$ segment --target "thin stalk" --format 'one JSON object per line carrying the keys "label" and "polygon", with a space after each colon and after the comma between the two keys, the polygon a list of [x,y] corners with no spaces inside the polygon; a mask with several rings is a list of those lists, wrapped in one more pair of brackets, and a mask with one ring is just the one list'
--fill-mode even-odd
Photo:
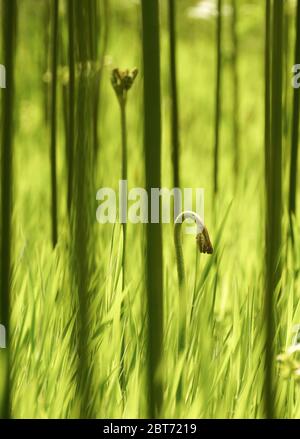
{"label": "thin stalk", "polygon": [[290,25],[290,14],[289,10],[290,6],[289,4],[289,0],[284,2],[284,10],[283,33],[283,49],[284,69],[283,81],[284,85],[283,96],[283,106],[284,110],[283,115],[283,134],[285,142],[288,146],[289,134],[289,113],[290,115],[289,106],[289,102],[290,80]]}
{"label": "thin stalk", "polygon": [[13,173],[13,147],[14,137],[13,130],[14,96],[15,86],[14,79],[16,32],[15,25],[17,13],[17,9],[16,0],[11,0],[2,2],[3,24],[3,46],[4,60],[6,71],[6,89],[0,91],[3,93],[2,104],[2,116],[3,120],[2,131],[1,158],[1,243],[0,255],[1,257],[0,268],[0,322],[6,327],[6,349],[1,351],[1,363],[4,364],[4,384],[2,397],[0,403],[0,418],[7,419],[11,417],[11,404],[10,361],[11,356],[10,347],[10,303],[11,281],[12,268],[11,253],[12,231],[12,212],[13,204],[12,195]]}
{"label": "thin stalk", "polygon": [[[158,0],[142,0],[143,48],[144,84],[144,142],[146,177],[146,190],[150,194],[152,188],[161,188],[161,99],[160,76],[160,52],[159,29],[159,7]],[[162,236],[161,223],[156,224],[149,222],[146,227],[146,267],[148,331],[147,335],[147,351],[148,411],[147,415],[152,418],[160,415],[162,406],[162,383],[161,370],[163,339],[163,267]],[[147,212],[151,212],[151,204],[149,199]]]}
{"label": "thin stalk", "polygon": [[176,0],[169,0],[169,42],[170,68],[171,90],[171,131],[172,153],[173,177],[173,187],[175,188],[180,187],[179,155],[180,153],[179,126],[178,102],[177,83],[177,77],[176,68],[177,64],[176,59]]}
{"label": "thin stalk", "polygon": [[275,305],[275,293],[281,278],[282,271],[280,258],[281,248],[281,229],[282,207],[282,87],[282,79],[283,61],[282,56],[283,34],[283,0],[275,0],[273,6],[272,60],[271,113],[271,139],[269,175],[269,182],[267,203],[268,227],[266,247],[266,254],[267,258],[266,265],[266,287],[265,310],[266,331],[265,376],[265,387],[264,391],[265,401],[265,413],[267,418],[276,418],[276,391],[274,375],[275,363]]}
{"label": "thin stalk", "polygon": [[[101,53],[100,70],[98,76],[98,90],[101,97],[102,82],[104,70],[105,62],[105,58],[107,51],[108,44],[109,38],[109,13],[110,9],[109,0],[103,0],[102,4],[103,6],[103,18],[101,22],[101,31],[103,28],[103,34],[102,39],[103,43],[101,47]],[[99,100],[97,107],[97,121],[101,115],[101,100]],[[96,152],[96,157],[98,156],[101,143],[101,137],[98,141],[98,149]]]}
{"label": "thin stalk", "polygon": [[[138,72],[137,69],[122,71],[118,69],[114,69],[112,73],[111,82],[116,94],[120,106],[121,124],[122,163],[122,168],[121,170],[122,180],[127,182],[127,130],[126,115],[127,93],[133,84]],[[119,379],[121,388],[123,395],[125,392],[125,368],[124,364],[125,344],[125,324],[122,331],[121,346],[120,368]],[[126,283],[126,229],[127,231],[126,222],[122,217],[123,246],[122,255],[122,290],[124,291]],[[124,321],[124,304],[122,300],[121,307],[121,320]],[[125,195],[121,193],[120,196],[122,200]]]}
{"label": "thin stalk", "polygon": [[74,160],[74,138],[75,116],[75,77],[74,34],[74,5],[73,0],[68,0],[68,24],[69,46],[68,50],[69,70],[69,122],[68,129],[69,127],[68,144],[68,177],[67,200],[67,204],[69,215],[71,210],[73,188]]}
{"label": "thin stalk", "polygon": [[[44,0],[44,12],[43,16],[44,34],[43,55],[44,57],[43,62],[44,72],[47,73],[49,72],[49,58],[50,46],[49,23],[49,17],[51,13],[51,9],[49,0]],[[48,125],[49,121],[49,98],[50,92],[49,81],[45,79],[43,89],[44,111],[45,124]]]}
{"label": "thin stalk", "polygon": [[[121,122],[122,144],[122,180],[127,180],[127,135],[126,112],[126,103],[121,104]],[[126,284],[125,280],[126,274],[126,232],[127,228],[126,227],[126,223],[122,223],[123,231],[123,242],[122,263],[123,271],[122,286],[123,291]]]}
{"label": "thin stalk", "polygon": [[[63,125],[64,129],[65,151],[65,156],[67,171],[67,178],[68,180],[69,168],[69,108],[69,81],[65,80],[64,73],[62,73],[60,78],[61,86],[61,93],[62,113]],[[63,26],[64,20],[61,19],[59,22],[59,27],[61,30],[59,34],[59,52],[60,66],[65,66],[67,63],[67,57],[65,53],[65,44],[63,36],[64,31]],[[67,208],[68,206],[68,186],[67,188]]]}
{"label": "thin stalk", "polygon": [[[197,224],[197,234],[196,239],[198,248],[201,253],[213,254],[213,249],[207,229],[199,215],[191,211],[185,211],[180,213],[175,220],[174,233],[174,240],[176,255],[177,269],[179,285],[179,320],[178,343],[178,357],[184,355],[184,350],[186,343],[187,313],[187,299],[186,290],[185,271],[182,244],[182,237],[181,230],[183,221],[187,219],[192,219]],[[182,396],[183,378],[181,375],[178,385],[176,396],[177,401],[180,402]]]}
{"label": "thin stalk", "polygon": [[239,154],[239,144],[240,140],[239,125],[239,103],[239,84],[238,61],[239,47],[238,43],[237,24],[238,20],[237,9],[237,0],[231,0],[232,8],[232,23],[231,27],[233,48],[232,51],[232,70],[233,92],[233,133],[234,155],[234,164],[233,168],[235,177],[237,179],[239,172],[240,159]]}
{"label": "thin stalk", "polygon": [[[289,212],[290,216],[295,215],[296,211],[296,199],[297,177],[298,152],[299,134],[300,97],[300,93],[299,89],[294,88],[293,101],[292,131],[291,144],[290,168],[289,191]],[[299,63],[300,57],[300,0],[298,0],[297,3],[296,28],[295,60],[295,64]]]}
{"label": "thin stalk", "polygon": [[[126,114],[126,102],[122,102],[124,103],[120,103],[121,123],[122,152],[122,180],[127,180],[127,137]],[[126,388],[125,363],[125,344],[126,346],[125,337],[124,310],[124,301],[122,301],[121,306],[121,317],[122,327],[121,342],[120,363],[119,380],[121,389],[123,396],[125,396]],[[126,283],[125,277],[126,275],[126,239],[127,225],[125,221],[122,225],[123,240],[122,257],[122,291],[124,291]]]}
{"label": "thin stalk", "polygon": [[100,82],[100,71],[101,67],[96,66],[100,57],[98,51],[99,46],[98,42],[98,38],[100,27],[99,25],[101,16],[99,13],[99,4],[98,0],[91,0],[92,6],[90,9],[89,19],[90,31],[90,49],[91,53],[90,57],[93,62],[94,66],[94,76],[93,81],[94,85],[93,102],[93,131],[94,153],[96,158],[99,148],[99,135],[98,130],[99,122],[98,124],[99,114],[99,104]]}
{"label": "thin stalk", "polygon": [[54,0],[53,5],[53,14],[52,18],[53,22],[52,33],[52,79],[51,102],[51,144],[50,151],[51,173],[51,193],[52,197],[51,204],[52,237],[52,241],[53,249],[57,245],[57,228],[57,184],[56,161],[56,147],[57,129],[56,125],[57,97],[57,73],[58,51],[58,24],[59,4],[59,0]]}
{"label": "thin stalk", "polygon": [[217,25],[216,29],[217,29],[216,37],[217,59],[216,86],[215,103],[215,135],[214,158],[214,193],[216,194],[218,191],[218,184],[219,162],[219,154],[220,132],[221,110],[221,80],[222,58],[222,48],[221,44],[222,32],[222,0],[218,0]]}
{"label": "thin stalk", "polygon": [[[271,0],[266,0],[265,17],[265,80],[265,131],[264,135],[265,151],[265,180],[267,191],[267,199],[269,195],[269,177],[270,159],[271,161],[270,152],[270,147],[271,139],[270,141],[271,129]],[[266,231],[268,231],[268,225],[266,225]],[[267,236],[265,241],[268,241]],[[268,214],[267,217],[268,220]]]}
{"label": "thin stalk", "polygon": [[271,318],[270,314],[272,305],[272,292],[268,291],[270,281],[267,278],[269,276],[270,264],[270,226],[269,222],[271,209],[270,206],[270,178],[271,156],[271,0],[266,0],[265,5],[265,131],[264,135],[265,149],[264,153],[265,157],[265,174],[266,198],[265,238],[266,246],[265,252],[266,261],[266,287],[267,289],[264,303],[266,347],[264,360],[265,362],[265,366],[264,399],[264,409],[265,417],[268,418],[273,411],[273,407],[269,403],[272,391],[272,381],[270,364],[272,364],[272,351],[269,347],[272,342],[272,325],[267,325]]}

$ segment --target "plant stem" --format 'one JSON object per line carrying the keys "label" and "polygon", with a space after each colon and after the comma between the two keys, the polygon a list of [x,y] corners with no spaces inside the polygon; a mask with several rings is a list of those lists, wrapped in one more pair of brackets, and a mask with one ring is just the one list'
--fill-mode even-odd
{"label": "plant stem", "polygon": [[[183,252],[182,245],[182,238],[181,229],[183,221],[187,219],[192,219],[197,224],[197,241],[200,252],[208,253],[212,253],[213,251],[208,233],[203,221],[197,213],[190,211],[186,211],[179,214],[175,220],[174,233],[174,242],[175,246],[177,267],[179,286],[179,319],[178,342],[178,356],[183,356],[186,343],[187,313],[187,301],[186,290],[185,273]],[[183,378],[181,374],[176,394],[176,399],[179,403],[182,398]],[[185,370],[183,366],[183,375]]]}
{"label": "plant stem", "polygon": [[[291,148],[290,165],[289,194],[289,212],[290,216],[295,215],[296,211],[296,199],[297,177],[298,152],[299,134],[299,125],[300,105],[299,107],[300,99],[300,90],[295,88],[293,98],[293,107],[292,130]],[[296,30],[295,58],[295,64],[299,63],[300,57],[300,0],[298,0],[297,3]]]}
{"label": "plant stem", "polygon": [[283,0],[276,0],[273,5],[272,63],[271,124],[271,135],[270,164],[268,172],[269,176],[269,183],[267,201],[268,227],[266,249],[266,287],[265,310],[266,332],[266,349],[265,360],[266,364],[265,373],[265,413],[267,418],[276,418],[276,412],[275,402],[276,398],[276,392],[274,377],[275,361],[275,293],[281,278],[281,263],[280,259],[281,247],[281,228],[282,206],[282,69],[283,65],[282,58],[283,28]]}
{"label": "plant stem", "polygon": [[14,78],[16,31],[15,27],[17,12],[16,0],[11,0],[2,2],[3,24],[3,47],[4,59],[6,70],[6,88],[3,92],[2,109],[2,113],[3,123],[2,127],[1,164],[1,213],[2,219],[1,223],[0,276],[0,320],[6,329],[6,342],[7,348],[0,353],[4,364],[4,385],[2,399],[0,402],[0,418],[7,419],[11,417],[11,405],[10,364],[11,351],[10,346],[10,338],[11,334],[10,327],[10,306],[11,276],[12,272],[11,261],[12,221],[12,209],[13,157],[13,145],[14,137],[13,130],[14,96],[15,87]]}
{"label": "plant stem", "polygon": [[[159,9],[158,0],[142,0],[143,46],[144,84],[144,142],[146,173],[146,190],[151,194],[151,188],[161,188],[161,100],[160,77],[160,53],[159,30]],[[148,384],[148,416],[152,418],[160,415],[162,404],[162,383],[160,369],[162,358],[163,330],[163,277],[162,238],[161,223],[156,224],[149,222],[147,226],[147,247],[146,251],[147,263],[146,277],[147,281],[147,303],[148,333],[147,342],[148,368],[147,372]],[[151,204],[149,199],[148,210],[151,213]]]}
{"label": "plant stem", "polygon": [[[44,63],[43,68],[44,66],[44,72],[48,73],[49,69],[49,58],[50,46],[49,23],[49,17],[51,13],[51,9],[50,5],[49,0],[45,0],[44,3],[43,26],[44,24],[44,38],[43,51],[44,57],[43,61]],[[48,127],[49,119],[49,96],[50,92],[49,81],[45,81],[43,87],[43,95],[44,113],[45,123]]]}
{"label": "plant stem", "polygon": [[74,141],[74,172],[72,184],[74,188],[71,213],[72,235],[72,246],[74,285],[78,300],[78,312],[77,325],[78,329],[77,346],[77,378],[80,407],[80,418],[86,418],[95,417],[94,408],[92,404],[93,390],[92,356],[90,342],[91,298],[93,291],[90,280],[95,269],[95,258],[94,215],[92,199],[94,188],[94,153],[93,130],[93,99],[94,87],[92,74],[90,70],[91,34],[92,30],[88,19],[93,13],[94,2],[84,2],[77,0],[74,3],[74,23],[76,23],[74,37],[75,52],[76,56],[75,61],[80,67],[76,82],[76,133]]}
{"label": "plant stem", "polygon": [[53,16],[52,39],[52,82],[51,105],[51,148],[50,152],[51,162],[51,187],[52,201],[51,208],[52,230],[52,243],[54,249],[57,243],[57,186],[56,163],[56,116],[57,88],[57,71],[58,49],[58,22],[59,4],[59,0],[54,0],[53,5]]}
{"label": "plant stem", "polygon": [[217,71],[216,84],[215,107],[215,136],[214,159],[214,193],[216,194],[218,191],[218,182],[219,160],[219,151],[220,131],[221,109],[221,80],[222,58],[221,42],[222,32],[222,0],[218,0],[217,30],[216,40],[217,44]]}
{"label": "plant stem", "polygon": [[[269,179],[270,157],[270,149],[271,121],[271,0],[266,0],[265,23],[265,131],[264,135],[265,145],[265,180],[267,191],[267,199],[269,196]],[[269,229],[268,224],[266,224],[266,233]],[[266,235],[266,242],[268,242],[268,239]],[[268,214],[267,216],[266,216],[268,221]]]}
{"label": "plant stem", "polygon": [[68,52],[69,58],[69,124],[68,147],[68,184],[67,203],[69,215],[70,215],[72,200],[73,185],[74,149],[74,137],[75,115],[75,69],[74,46],[74,5],[73,0],[68,0],[68,24],[69,46]]}
{"label": "plant stem", "polygon": [[170,63],[171,91],[171,132],[172,152],[173,174],[173,188],[180,188],[179,156],[180,147],[179,134],[179,126],[178,103],[177,89],[176,58],[176,5],[175,0],[169,0],[169,29]]}
{"label": "plant stem", "polygon": [[[127,136],[126,113],[126,100],[120,103],[121,123],[122,150],[122,180],[127,180]],[[120,367],[120,371],[119,375],[120,385],[123,395],[124,395],[126,391],[126,387],[125,364],[125,335],[124,312],[124,302],[122,299],[121,306],[121,321],[123,324],[121,339]],[[127,225],[125,221],[122,225],[123,238],[122,259],[122,291],[124,291],[126,284],[126,237]],[[123,194],[120,195],[123,196]]]}
{"label": "plant stem", "polygon": [[239,84],[238,61],[238,45],[237,22],[237,0],[231,0],[232,4],[232,24],[231,28],[232,32],[232,41],[233,45],[232,60],[232,69],[233,91],[233,133],[234,155],[234,173],[236,181],[239,173],[240,158],[239,157],[239,98]]}

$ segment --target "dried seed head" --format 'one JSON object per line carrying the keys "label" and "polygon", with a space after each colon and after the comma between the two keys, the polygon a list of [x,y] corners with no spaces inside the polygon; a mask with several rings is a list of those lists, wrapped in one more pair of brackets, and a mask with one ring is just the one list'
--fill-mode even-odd
{"label": "dried seed head", "polygon": [[124,103],[126,102],[127,92],[132,86],[136,77],[138,73],[138,69],[136,68],[135,68],[129,71],[128,69],[127,69],[123,71],[117,68],[115,68],[112,72],[111,78],[111,82],[114,89],[118,98],[120,103]]}
{"label": "dried seed head", "polygon": [[205,228],[205,225],[201,233],[198,234],[196,238],[200,253],[204,253],[211,254],[213,253],[213,249],[209,236],[206,226]]}

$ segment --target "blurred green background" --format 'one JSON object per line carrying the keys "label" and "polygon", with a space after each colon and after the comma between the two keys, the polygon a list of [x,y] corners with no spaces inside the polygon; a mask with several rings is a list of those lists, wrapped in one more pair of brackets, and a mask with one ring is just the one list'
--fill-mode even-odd
{"label": "blurred green background", "polygon": [[[237,0],[237,30],[238,40],[239,109],[234,108],[232,71],[231,2],[223,1],[221,118],[220,137],[219,192],[216,196],[213,191],[213,164],[216,63],[216,5],[214,1],[177,0],[177,61],[180,131],[180,170],[182,187],[205,188],[205,221],[215,248],[213,256],[197,254],[194,236],[182,235],[186,271],[189,324],[184,358],[177,356],[178,286],[172,224],[163,224],[164,325],[162,374],[163,386],[162,417],[183,417],[244,418],[263,417],[264,349],[263,315],[265,238],[264,121],[264,70],[265,6],[262,0]],[[18,3],[17,53],[15,70],[16,88],[14,107],[15,129],[13,199],[13,264],[11,286],[11,380],[12,416],[19,418],[79,417],[80,401],[76,379],[76,318],[78,305],[72,283],[69,257],[74,237],[70,231],[67,209],[67,168],[63,92],[67,84],[67,17],[66,2],[60,1],[59,17],[60,41],[59,50],[57,128],[58,244],[53,251],[51,241],[50,126],[45,120],[45,94],[51,85],[51,54],[47,41],[51,36],[51,15],[45,13],[47,0],[24,0]],[[89,194],[94,216],[91,233],[95,258],[90,283],[89,349],[90,391],[87,399],[92,417],[144,417],[147,413],[147,395],[145,365],[146,310],[145,305],[145,234],[143,225],[127,224],[127,282],[123,292],[121,270],[122,236],[120,225],[101,225],[96,223],[96,191],[102,187],[117,188],[121,173],[121,133],[118,103],[110,82],[111,70],[116,67],[123,69],[137,67],[140,73],[128,95],[127,111],[128,133],[128,187],[144,186],[142,30],[140,1],[130,0],[109,0],[107,18],[100,0],[100,39],[104,63],[101,73],[98,125],[99,133],[99,152],[94,160],[94,183]],[[299,282],[299,220],[295,220],[295,250],[289,248],[287,207],[292,89],[290,83],[294,52],[295,2],[285,1],[285,16],[287,25],[283,89],[286,102],[283,125],[283,224],[282,253],[285,259],[280,293],[276,293],[276,354],[283,352],[292,344],[293,326],[300,321]],[[172,170],[170,129],[171,111],[169,54],[168,1],[160,1],[162,120],[162,186],[172,187]],[[282,374],[276,365],[276,410],[279,417],[298,418],[300,414],[299,388],[288,357]],[[123,300],[124,299],[126,392],[125,397],[119,383],[119,360]],[[240,172],[236,179],[234,173],[234,120],[238,120],[240,135]],[[103,34],[107,31],[107,46],[103,49]],[[178,397],[178,382],[182,383],[183,393]]]}

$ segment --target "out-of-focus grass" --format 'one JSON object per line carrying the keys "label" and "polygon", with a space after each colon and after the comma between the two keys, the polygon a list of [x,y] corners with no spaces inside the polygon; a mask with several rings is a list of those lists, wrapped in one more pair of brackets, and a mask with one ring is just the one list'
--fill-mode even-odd
{"label": "out-of-focus grass", "polygon": [[[221,126],[219,193],[217,199],[212,199],[213,167],[213,131],[215,67],[214,50],[214,21],[188,19],[184,6],[179,16],[178,37],[178,75],[180,106],[182,187],[205,187],[205,217],[215,248],[214,257],[197,257],[194,237],[184,235],[184,250],[189,302],[186,361],[183,387],[186,391],[186,398],[176,405],[176,389],[183,365],[176,356],[176,337],[178,320],[178,288],[172,225],[163,225],[164,247],[164,416],[171,417],[258,417],[263,415],[262,391],[263,385],[264,215],[263,78],[264,6],[262,1],[241,1],[239,14],[240,60],[240,178],[236,187],[232,173],[232,95],[229,60],[230,38],[227,18],[224,24],[223,120]],[[70,250],[66,209],[66,169],[64,159],[63,120],[58,120],[58,184],[60,237],[56,251],[51,249],[50,187],[48,140],[43,123],[42,72],[40,68],[43,51],[39,36],[43,30],[40,10],[34,1],[26,0],[20,7],[19,47],[17,65],[17,114],[19,119],[16,141],[14,228],[15,232],[14,275],[12,281],[13,417],[78,417],[78,397],[76,390],[75,310],[77,306],[75,292],[71,290],[68,254]],[[145,375],[145,328],[144,227],[128,224],[128,283],[123,293],[121,287],[121,230],[119,225],[98,225],[95,218],[96,240],[96,269],[91,283],[95,288],[89,304],[93,312],[90,323],[93,379],[92,405],[99,417],[138,417],[146,414]],[[111,66],[141,66],[140,12],[138,4],[129,1],[111,0],[110,34],[106,69],[104,73],[100,106],[100,145],[93,198],[101,185],[117,188],[121,167],[118,107],[109,80]],[[300,320],[299,291],[300,238],[298,223],[295,227],[295,252],[292,256],[284,245],[283,254],[288,256],[283,271],[281,295],[276,298],[276,352],[280,353],[291,343],[292,326]],[[128,101],[129,158],[128,178],[132,187],[144,184],[142,126],[142,73]],[[165,9],[162,5],[162,57],[163,123],[162,180],[164,186],[171,186],[172,179],[169,130],[168,65],[168,40]],[[300,416],[299,390],[292,380],[286,381],[277,374],[278,397],[277,416],[291,418]],[[121,332],[120,307],[124,296],[126,323],[126,366],[128,371],[127,398],[124,407],[118,379]],[[285,184],[284,197],[285,209],[288,198]]]}

